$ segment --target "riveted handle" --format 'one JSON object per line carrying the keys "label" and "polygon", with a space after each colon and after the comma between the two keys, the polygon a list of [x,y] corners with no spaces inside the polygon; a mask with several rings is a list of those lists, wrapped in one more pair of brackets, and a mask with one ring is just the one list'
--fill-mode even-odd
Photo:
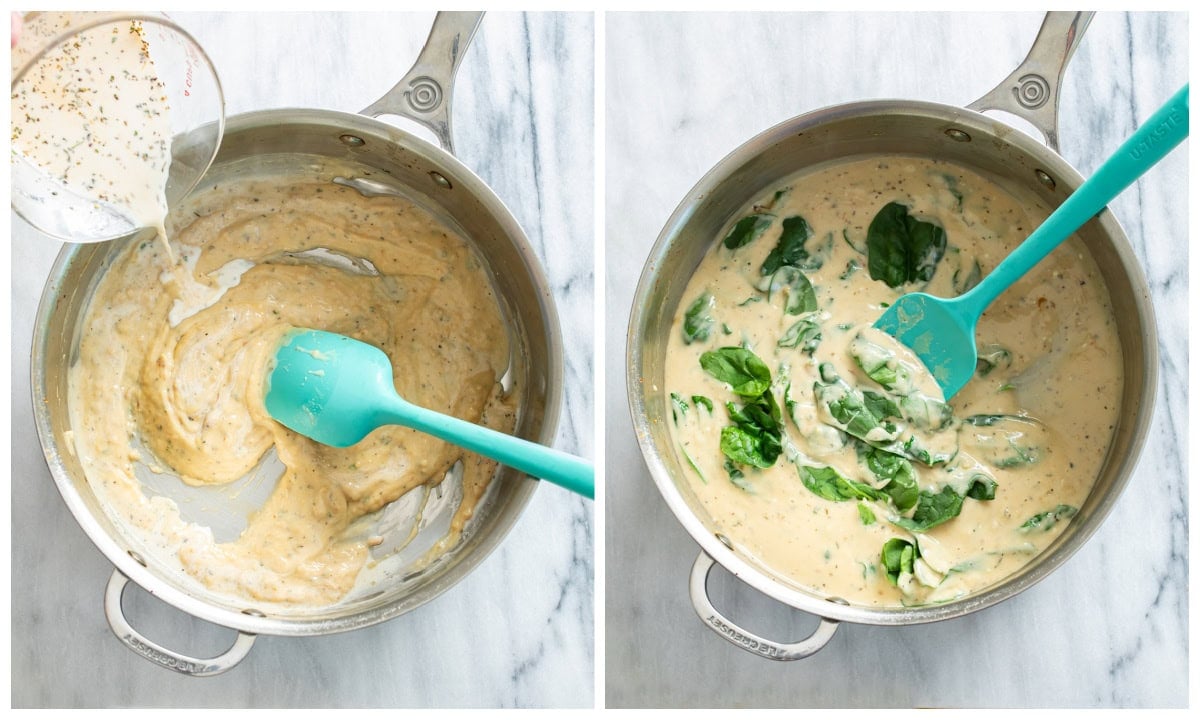
{"label": "riveted handle", "polygon": [[707,578],[715,562],[707,553],[701,551],[692,568],[690,579],[690,593],[694,608],[702,620],[716,633],[733,644],[747,651],[772,660],[787,661],[802,659],[814,654],[823,648],[832,638],[838,626],[838,621],[822,618],[819,626],[809,638],[795,642],[775,642],[745,630],[721,614],[712,603],[707,594]]}
{"label": "riveted handle", "polygon": [[191,657],[168,649],[150,640],[134,629],[125,617],[121,606],[123,591],[130,580],[118,570],[114,570],[106,587],[104,605],[106,617],[114,634],[130,649],[155,664],[182,674],[199,677],[221,674],[231,669],[247,656],[256,638],[254,634],[239,632],[236,640],[230,649],[216,657],[204,659]]}
{"label": "riveted handle", "polygon": [[1061,85],[1068,64],[1095,12],[1066,12],[1056,11],[1047,13],[1040,30],[1026,58],[1004,81],[966,108],[977,111],[999,110],[1017,115],[1031,124],[1039,131],[1050,148],[1058,153],[1058,114]]}
{"label": "riveted handle", "polygon": [[453,154],[451,134],[451,101],[453,80],[463,57],[483,16],[483,12],[438,12],[428,38],[414,65],[398,83],[378,100],[362,110],[361,114],[376,117],[386,114],[398,115],[414,121],[432,130],[445,150]]}

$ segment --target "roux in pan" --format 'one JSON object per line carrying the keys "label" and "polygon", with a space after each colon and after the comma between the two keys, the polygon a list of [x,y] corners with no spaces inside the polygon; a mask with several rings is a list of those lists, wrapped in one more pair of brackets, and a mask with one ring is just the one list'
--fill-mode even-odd
{"label": "roux in pan", "polygon": [[[69,383],[74,446],[94,490],[118,525],[158,562],[181,569],[210,590],[239,600],[309,606],[335,603],[353,588],[376,537],[359,521],[418,486],[438,483],[453,464],[463,461],[463,496],[447,535],[430,556],[455,543],[492,478],[496,463],[416,431],[396,426],[380,428],[357,445],[343,449],[322,446],[273,422],[263,406],[263,379],[281,336],[293,327],[325,329],[380,346],[393,361],[397,390],[412,402],[509,433],[514,426],[517,394],[503,394],[498,381],[509,363],[509,338],[485,268],[464,239],[419,206],[396,196],[366,197],[355,190],[315,179],[249,179],[199,193],[172,217],[171,238],[179,263],[169,263],[159,242],[130,243],[106,271],[89,305]],[[272,448],[286,468],[266,501],[235,540],[218,543],[209,527],[184,520],[175,501],[145,491],[134,472],[139,465],[174,474],[190,484],[226,484],[248,474]],[[357,272],[307,258],[302,253],[315,249],[360,260]]]}

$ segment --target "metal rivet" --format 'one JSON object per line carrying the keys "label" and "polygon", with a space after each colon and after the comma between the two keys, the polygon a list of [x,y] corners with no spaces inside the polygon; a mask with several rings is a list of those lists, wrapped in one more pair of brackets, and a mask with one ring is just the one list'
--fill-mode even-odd
{"label": "metal rivet", "polygon": [[343,134],[339,138],[344,144],[355,147],[364,145],[365,141],[360,137],[348,134]]}
{"label": "metal rivet", "polygon": [[266,614],[256,609],[248,609],[250,608],[240,611],[245,615],[263,618],[265,618]]}
{"label": "metal rivet", "polygon": [[1040,183],[1052,191],[1056,188],[1056,182],[1045,172],[1039,169],[1040,170],[1035,170],[1035,175]]}
{"label": "metal rivet", "polygon": [[135,551],[129,550],[128,552],[129,556],[142,566],[147,568],[147,564],[143,557]]}
{"label": "metal rivet", "polygon": [[731,541],[727,537],[720,533],[716,533],[715,536],[719,541],[732,551],[735,549]]}
{"label": "metal rivet", "polygon": [[432,179],[440,186],[446,189],[452,189],[452,185],[448,179],[436,171],[430,171],[429,174]]}
{"label": "metal rivet", "polygon": [[971,136],[964,131],[954,128],[945,130],[945,134],[953,140],[960,142],[971,142]]}

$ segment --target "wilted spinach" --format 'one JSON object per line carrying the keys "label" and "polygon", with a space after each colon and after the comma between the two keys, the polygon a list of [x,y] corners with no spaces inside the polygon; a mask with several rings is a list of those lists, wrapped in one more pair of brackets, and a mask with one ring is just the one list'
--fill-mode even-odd
{"label": "wilted spinach", "polygon": [[903,574],[912,574],[914,570],[914,562],[921,556],[918,547],[913,543],[901,538],[892,538],[884,543],[881,553],[881,564],[884,568],[888,579],[893,585],[898,585],[899,577]]}
{"label": "wilted spinach", "polygon": [[902,457],[862,443],[860,447],[865,448],[863,456],[869,469],[882,481],[887,481],[879,488],[883,494],[889,497],[899,512],[905,512],[917,504],[919,490],[915,471],[910,461]]}
{"label": "wilted spinach", "polygon": [[812,317],[803,317],[791,326],[787,330],[777,343],[778,347],[787,348],[799,348],[806,354],[812,357],[822,338],[821,326]]}
{"label": "wilted spinach", "polygon": [[775,216],[769,213],[755,213],[739,220],[724,239],[725,247],[732,250],[743,247],[758,238],[772,223]]}
{"label": "wilted spinach", "polygon": [[891,287],[897,288],[911,282],[929,281],[946,250],[946,232],[936,224],[919,220],[909,215],[907,206],[897,202],[891,202],[883,207],[869,225],[867,235],[869,277],[875,280],[881,280]]}
{"label": "wilted spinach", "polygon": [[990,477],[981,474],[976,476],[968,487],[966,495],[960,495],[949,485],[945,486],[938,492],[920,491],[916,508],[911,517],[900,517],[892,520],[893,524],[916,533],[925,532],[960,515],[964,497],[985,501],[994,499],[996,484]]}
{"label": "wilted spinach", "polygon": [[832,235],[827,236],[824,246],[817,251],[811,252],[805,246],[812,233],[812,229],[801,215],[784,219],[781,233],[778,243],[765,259],[759,273],[764,276],[772,275],[782,266],[791,266],[810,271],[820,269],[824,262],[824,256],[832,248]]}
{"label": "wilted spinach", "polygon": [[772,392],[768,389],[758,397],[738,409],[734,403],[727,403],[726,409],[734,425],[722,429],[720,447],[725,456],[738,463],[763,468],[771,467],[782,453],[782,433],[781,412]]}
{"label": "wilted spinach", "polygon": [[672,405],[672,414],[674,422],[678,425],[680,417],[686,417],[689,407],[685,401],[676,393],[672,392],[670,398]]}
{"label": "wilted spinach", "polygon": [[703,353],[700,360],[701,367],[711,376],[730,385],[734,393],[743,397],[757,397],[769,388],[771,377],[770,371],[758,356],[744,348],[733,346]]}
{"label": "wilted spinach", "polygon": [[1078,512],[1076,507],[1064,504],[1060,504],[1051,510],[1036,514],[1022,524],[1018,530],[1025,533],[1036,531],[1043,532],[1050,530],[1061,520],[1073,517]]}
{"label": "wilted spinach", "polygon": [[727,403],[726,408],[733,425],[722,429],[720,445],[723,454],[732,462],[763,468],[772,466],[782,451],[782,426],[780,409],[770,389],[771,373],[759,357],[749,350],[739,347],[727,347],[701,355],[700,363],[704,370],[715,378],[730,385],[734,393],[747,400],[740,410],[734,403]]}
{"label": "wilted spinach", "polygon": [[836,502],[860,499],[876,500],[882,497],[881,493],[870,485],[843,477],[834,467],[813,467],[797,465],[798,471],[801,479],[806,488],[824,499]]}
{"label": "wilted spinach", "polygon": [[689,307],[685,314],[682,330],[683,339],[686,344],[708,340],[714,321],[710,313],[715,304],[715,300],[710,293],[706,292],[700,295]]}
{"label": "wilted spinach", "polygon": [[784,303],[785,314],[798,315],[818,310],[818,305],[814,288],[809,280],[800,269],[789,265],[784,265],[774,272],[767,281],[758,287],[767,294],[768,301],[775,292],[786,292],[786,297]]}

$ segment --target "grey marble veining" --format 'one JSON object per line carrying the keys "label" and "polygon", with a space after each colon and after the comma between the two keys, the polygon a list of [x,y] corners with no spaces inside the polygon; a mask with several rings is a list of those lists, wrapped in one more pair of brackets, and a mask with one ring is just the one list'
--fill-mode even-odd
{"label": "grey marble veining", "polygon": [[[606,459],[606,702],[608,706],[991,707],[1183,707],[1188,698],[1188,504],[1186,438],[1188,398],[1187,143],[1111,204],[1146,272],[1157,314],[1161,360],[1157,406],[1140,463],[1111,515],[1087,545],[1048,578],[1015,598],[973,615],[932,625],[895,628],[844,625],[818,655],[792,663],[771,663],[737,649],[706,628],[692,610],[685,584],[698,548],[665,505],[643,464],[628,417],[624,371],[628,314],[641,265],[670,214],[695,182],[728,152],[778,122],[817,108],[861,99],[906,98],[965,105],[994,87],[1022,60],[1041,23],[1037,13],[610,14],[606,18]],[[1067,71],[1060,112],[1061,153],[1086,175],[1188,78],[1188,18],[1184,14],[1098,13]],[[715,570],[709,589],[718,608],[753,631],[784,641],[808,637],[817,621],[761,595],[725,573]]]}
{"label": "grey marble veining", "polygon": [[[103,616],[101,599],[111,566],[84,535],[60,499],[40,453],[29,402],[29,354],[34,310],[58,245],[42,238],[14,215],[12,222],[12,539],[12,702],[15,707],[178,706],[279,707],[443,706],[460,707],[593,707],[594,553],[592,504],[550,484],[540,488],[515,527],[496,551],[454,588],[412,613],[367,629],[336,635],[307,638],[260,637],[246,661],[225,675],[197,681],[158,668],[133,654],[113,637]],[[593,94],[593,17],[587,13],[496,13],[486,15],[460,69],[454,100],[454,138],[458,157],[494,189],[524,228],[547,276],[564,329],[565,385],[557,448],[593,457]],[[354,112],[374,101],[403,76],[424,42],[433,13],[178,14],[174,15],[208,51],[222,76],[229,114],[273,107],[314,107]],[[188,617],[139,590],[128,590],[125,607],[135,626],[163,644],[200,656],[220,653],[232,642],[233,633]]]}

